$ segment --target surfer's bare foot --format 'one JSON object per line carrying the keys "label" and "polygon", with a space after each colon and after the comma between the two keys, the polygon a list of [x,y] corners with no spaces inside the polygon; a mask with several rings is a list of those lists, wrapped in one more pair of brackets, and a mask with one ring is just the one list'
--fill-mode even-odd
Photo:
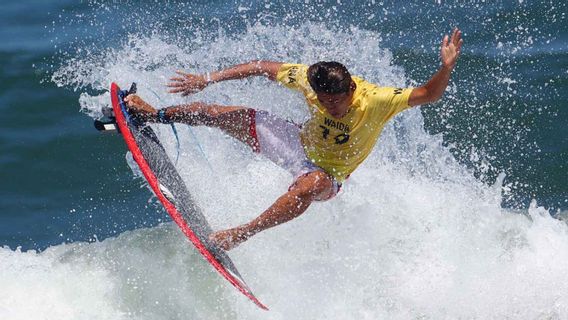
{"label": "surfer's bare foot", "polygon": [[240,226],[235,228],[219,231],[212,233],[209,237],[209,239],[212,243],[226,251],[230,250],[237,246],[241,243],[247,240],[249,236],[247,232],[244,227]]}
{"label": "surfer's bare foot", "polygon": [[126,103],[129,112],[136,115],[141,117],[145,120],[149,120],[155,118],[157,110],[150,105],[137,95],[132,94],[125,97],[124,100]]}

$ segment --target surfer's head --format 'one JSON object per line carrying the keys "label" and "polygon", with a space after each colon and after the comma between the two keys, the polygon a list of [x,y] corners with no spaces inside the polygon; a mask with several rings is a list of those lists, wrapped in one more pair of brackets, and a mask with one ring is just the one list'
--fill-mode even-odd
{"label": "surfer's head", "polygon": [[347,69],[343,64],[336,62],[329,62],[324,61],[311,65],[308,69],[308,80],[312,88],[315,92],[319,101],[333,117],[340,118],[347,113],[348,109],[351,104],[356,85]]}

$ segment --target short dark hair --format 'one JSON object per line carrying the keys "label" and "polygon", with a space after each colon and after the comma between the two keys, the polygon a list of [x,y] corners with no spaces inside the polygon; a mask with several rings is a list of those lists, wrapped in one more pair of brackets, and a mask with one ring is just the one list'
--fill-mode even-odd
{"label": "short dark hair", "polygon": [[320,92],[334,94],[349,92],[351,83],[351,75],[345,66],[338,62],[330,61],[332,62],[322,61],[311,65],[308,69],[308,80],[312,88],[316,92]]}

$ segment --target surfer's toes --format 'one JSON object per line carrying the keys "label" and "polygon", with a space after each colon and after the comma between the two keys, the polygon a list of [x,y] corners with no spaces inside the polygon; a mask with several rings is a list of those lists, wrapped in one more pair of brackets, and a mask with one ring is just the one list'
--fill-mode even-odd
{"label": "surfer's toes", "polygon": [[123,100],[125,101],[129,111],[133,113],[155,113],[156,110],[152,107],[140,97],[136,95],[132,94],[133,95],[129,95]]}

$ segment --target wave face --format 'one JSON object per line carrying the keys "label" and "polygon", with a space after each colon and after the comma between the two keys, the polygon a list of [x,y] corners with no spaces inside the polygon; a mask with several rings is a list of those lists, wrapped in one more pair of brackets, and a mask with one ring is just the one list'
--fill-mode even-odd
{"label": "wave face", "polygon": [[[427,134],[421,112],[414,108],[396,117],[385,129],[373,153],[351,177],[340,195],[332,201],[312,205],[305,214],[293,221],[260,234],[229,253],[257,297],[271,308],[270,313],[259,310],[212,270],[171,221],[151,228],[128,231],[103,241],[55,245],[42,252],[0,249],[0,317],[4,319],[427,319],[568,319],[568,229],[565,223],[552,218],[547,210],[533,203],[525,215],[501,208],[503,175],[491,186],[478,180],[472,170],[457,162],[440,135]],[[302,21],[291,26],[256,23],[245,26],[242,33],[228,34],[221,29],[213,36],[198,35],[186,42],[159,31],[146,36],[136,32],[102,50],[88,51],[67,58],[53,76],[55,84],[82,90],[79,101],[83,112],[94,118],[101,117],[101,108],[109,104],[108,86],[113,80],[123,87],[137,81],[140,95],[157,107],[202,100],[229,105],[243,105],[265,110],[300,123],[308,117],[301,96],[260,78],[216,84],[187,99],[167,94],[164,85],[175,69],[202,72],[257,58],[310,63],[322,60],[342,60],[354,74],[383,85],[406,86],[414,83],[393,60],[393,53],[382,45],[382,34],[354,27],[338,28],[318,22]],[[284,192],[293,179],[289,174],[214,129],[177,125],[179,146],[169,126],[154,126],[160,138],[188,186],[215,229],[230,227],[254,218]]]}

